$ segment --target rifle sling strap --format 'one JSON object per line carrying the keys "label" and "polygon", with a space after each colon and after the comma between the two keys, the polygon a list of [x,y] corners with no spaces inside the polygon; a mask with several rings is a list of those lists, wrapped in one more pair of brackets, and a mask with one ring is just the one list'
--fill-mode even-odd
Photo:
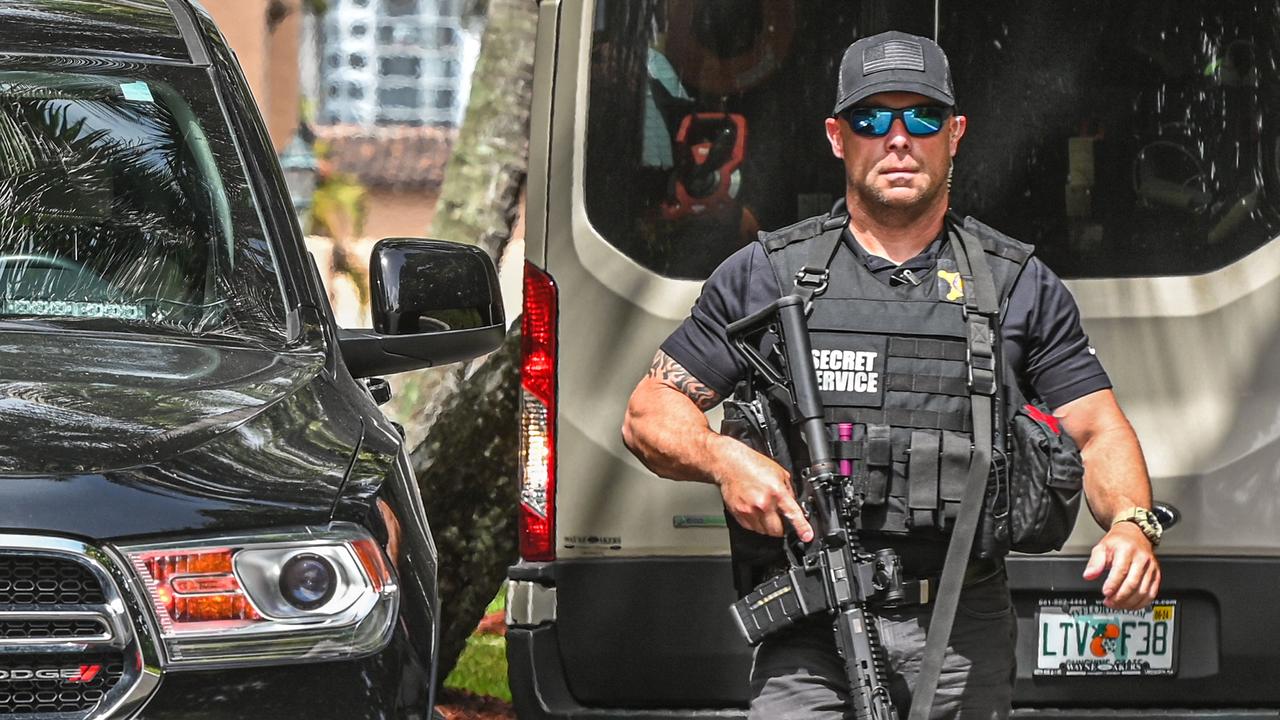
{"label": "rifle sling strap", "polygon": [[952,531],[936,601],[934,606],[921,667],[912,696],[909,720],[928,720],[952,629],[965,572],[979,520],[979,515],[991,463],[993,434],[992,401],[995,391],[994,364],[990,381],[981,374],[983,355],[990,359],[994,337],[992,330],[998,321],[998,302],[991,270],[979,240],[958,224],[952,224],[957,264],[964,282],[971,378],[971,411],[973,423],[974,449],[956,523]]}

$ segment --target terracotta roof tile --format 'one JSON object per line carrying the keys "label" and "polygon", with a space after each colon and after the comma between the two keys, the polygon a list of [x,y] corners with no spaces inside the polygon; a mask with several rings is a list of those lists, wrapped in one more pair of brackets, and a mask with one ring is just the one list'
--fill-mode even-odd
{"label": "terracotta roof tile", "polygon": [[331,171],[353,175],[363,184],[370,187],[429,188],[439,187],[444,180],[444,172],[456,134],[455,128],[398,126],[361,127],[348,125],[314,126],[317,145],[321,148],[322,160]]}

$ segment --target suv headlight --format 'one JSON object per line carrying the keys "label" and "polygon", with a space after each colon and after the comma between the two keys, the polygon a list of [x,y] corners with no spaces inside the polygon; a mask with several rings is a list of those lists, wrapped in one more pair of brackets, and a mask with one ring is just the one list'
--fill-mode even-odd
{"label": "suv headlight", "polygon": [[337,522],[329,527],[256,535],[119,546],[147,596],[168,666],[172,669],[350,658],[376,653],[389,641],[397,612],[399,595],[396,578],[379,545],[362,527]]}

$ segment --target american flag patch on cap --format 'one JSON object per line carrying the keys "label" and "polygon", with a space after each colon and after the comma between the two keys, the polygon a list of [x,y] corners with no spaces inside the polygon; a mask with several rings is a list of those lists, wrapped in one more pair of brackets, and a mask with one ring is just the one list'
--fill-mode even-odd
{"label": "american flag patch on cap", "polygon": [[923,72],[925,68],[923,47],[918,43],[900,40],[890,40],[863,51],[863,74],[868,75],[876,72],[888,70],[910,70]]}

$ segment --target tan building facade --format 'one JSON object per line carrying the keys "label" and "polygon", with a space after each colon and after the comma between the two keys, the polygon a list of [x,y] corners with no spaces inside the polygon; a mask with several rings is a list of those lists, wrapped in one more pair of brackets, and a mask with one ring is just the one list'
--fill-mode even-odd
{"label": "tan building facade", "polygon": [[299,77],[299,47],[301,35],[304,0],[204,0],[203,4],[215,20],[239,59],[249,84],[262,112],[277,152],[283,150],[297,128],[299,120],[300,86]]}

